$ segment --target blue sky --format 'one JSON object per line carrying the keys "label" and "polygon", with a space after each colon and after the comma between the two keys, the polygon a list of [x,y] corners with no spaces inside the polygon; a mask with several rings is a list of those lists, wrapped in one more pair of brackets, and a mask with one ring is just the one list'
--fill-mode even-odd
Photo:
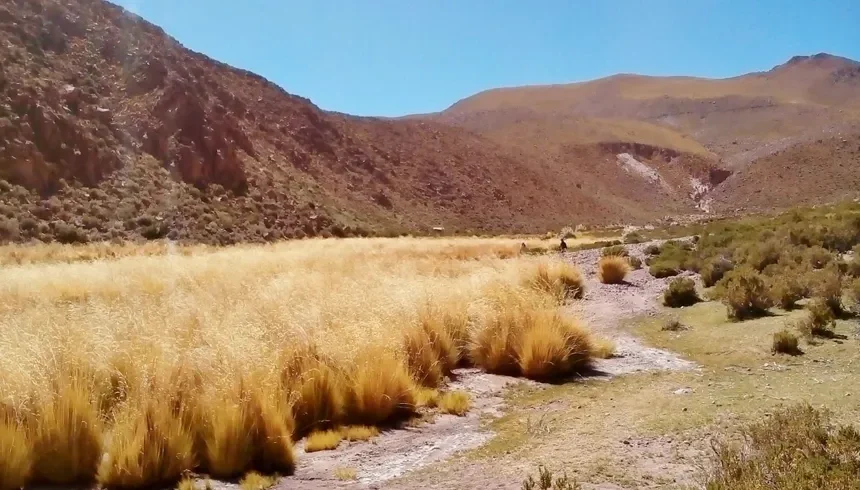
{"label": "blue sky", "polygon": [[441,110],[462,98],[492,87],[582,81],[620,73],[722,77],[767,69],[797,54],[832,53],[860,60],[860,0],[595,0],[591,1],[559,0],[274,0],[114,0],[160,26],[186,46],[223,62],[259,73],[295,94],[307,97],[322,108],[354,114],[392,116]]}

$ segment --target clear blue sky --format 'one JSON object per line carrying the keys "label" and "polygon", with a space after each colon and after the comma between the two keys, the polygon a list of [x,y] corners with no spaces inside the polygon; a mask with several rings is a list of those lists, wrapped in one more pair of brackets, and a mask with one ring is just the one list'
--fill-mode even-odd
{"label": "clear blue sky", "polygon": [[588,80],[621,72],[657,75],[684,74],[718,78],[767,69],[797,54],[832,53],[860,60],[860,0],[588,0],[361,0],[114,0],[160,26],[186,46],[224,62],[259,73],[291,92],[309,98],[322,108],[355,114],[392,116],[441,110],[462,98],[492,87]]}

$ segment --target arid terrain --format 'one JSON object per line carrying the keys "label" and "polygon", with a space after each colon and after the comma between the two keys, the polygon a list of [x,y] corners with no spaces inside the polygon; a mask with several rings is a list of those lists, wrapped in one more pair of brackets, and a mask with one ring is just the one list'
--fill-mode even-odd
{"label": "arid terrain", "polygon": [[[860,65],[855,61],[824,54],[797,57],[769,71],[722,80],[624,75],[582,83],[491,90],[460,101],[442,113],[393,119],[358,117],[324,111],[255,74],[236,69],[186,49],[155,25],[101,0],[10,0],[0,10],[0,242],[56,241],[70,243],[106,240],[171,238],[178,241],[217,244],[270,241],[294,237],[424,234],[441,227],[445,233],[533,233],[575,224],[645,223],[669,216],[765,209],[856,196],[860,97]],[[808,175],[814,175],[815,185],[799,185]]]}
{"label": "arid terrain", "polygon": [[119,490],[416,489],[624,490],[665,488],[715,490],[859,490],[860,478],[860,181],[860,62],[828,54],[800,55],[766,71],[719,79],[621,74],[588,82],[493,89],[470,96],[437,113],[378,119],[331,112],[263,78],[190,51],[157,26],[104,0],[7,0],[0,5],[0,490],[32,488]]}

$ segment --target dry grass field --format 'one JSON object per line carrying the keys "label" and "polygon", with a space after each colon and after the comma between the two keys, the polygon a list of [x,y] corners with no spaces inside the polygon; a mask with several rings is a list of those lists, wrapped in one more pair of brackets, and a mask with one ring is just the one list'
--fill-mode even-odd
{"label": "dry grass field", "polygon": [[[106,487],[134,488],[174,482],[189,470],[229,479],[250,471],[290,473],[295,465],[292,442],[312,432],[355,425],[382,426],[415,413],[422,389],[444,389],[446,375],[458,364],[469,363],[488,370],[542,378],[569,374],[585,366],[596,350],[587,329],[557,312],[559,302],[582,293],[578,271],[552,258],[520,254],[520,239],[401,239],[306,240],[269,245],[222,248],[119,247],[4,248],[0,281],[0,488],[15,488],[25,483],[98,483]],[[530,249],[555,243],[531,240]],[[453,412],[465,410],[467,400],[460,400]]]}

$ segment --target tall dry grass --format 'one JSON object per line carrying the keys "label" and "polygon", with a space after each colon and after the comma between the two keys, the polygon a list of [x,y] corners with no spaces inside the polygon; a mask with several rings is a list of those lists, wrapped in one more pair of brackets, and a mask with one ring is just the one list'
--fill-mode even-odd
{"label": "tall dry grass", "polygon": [[[313,432],[354,424],[377,426],[411,414],[420,402],[420,387],[437,388],[456,365],[468,362],[487,370],[540,378],[566,374],[587,364],[592,349],[587,330],[557,313],[558,290],[528,286],[551,269],[565,272],[557,277],[577,277],[577,272],[524,255],[509,241],[458,239],[351,239],[298,241],[271,245],[208,249],[199,253],[130,254],[119,258],[21,265],[0,269],[0,463],[0,488],[16,488],[22,483],[96,482],[107,488],[138,488],[175,482],[189,469],[232,478],[250,470],[290,473],[294,467],[293,440]],[[565,290],[571,281],[558,279]]]}

